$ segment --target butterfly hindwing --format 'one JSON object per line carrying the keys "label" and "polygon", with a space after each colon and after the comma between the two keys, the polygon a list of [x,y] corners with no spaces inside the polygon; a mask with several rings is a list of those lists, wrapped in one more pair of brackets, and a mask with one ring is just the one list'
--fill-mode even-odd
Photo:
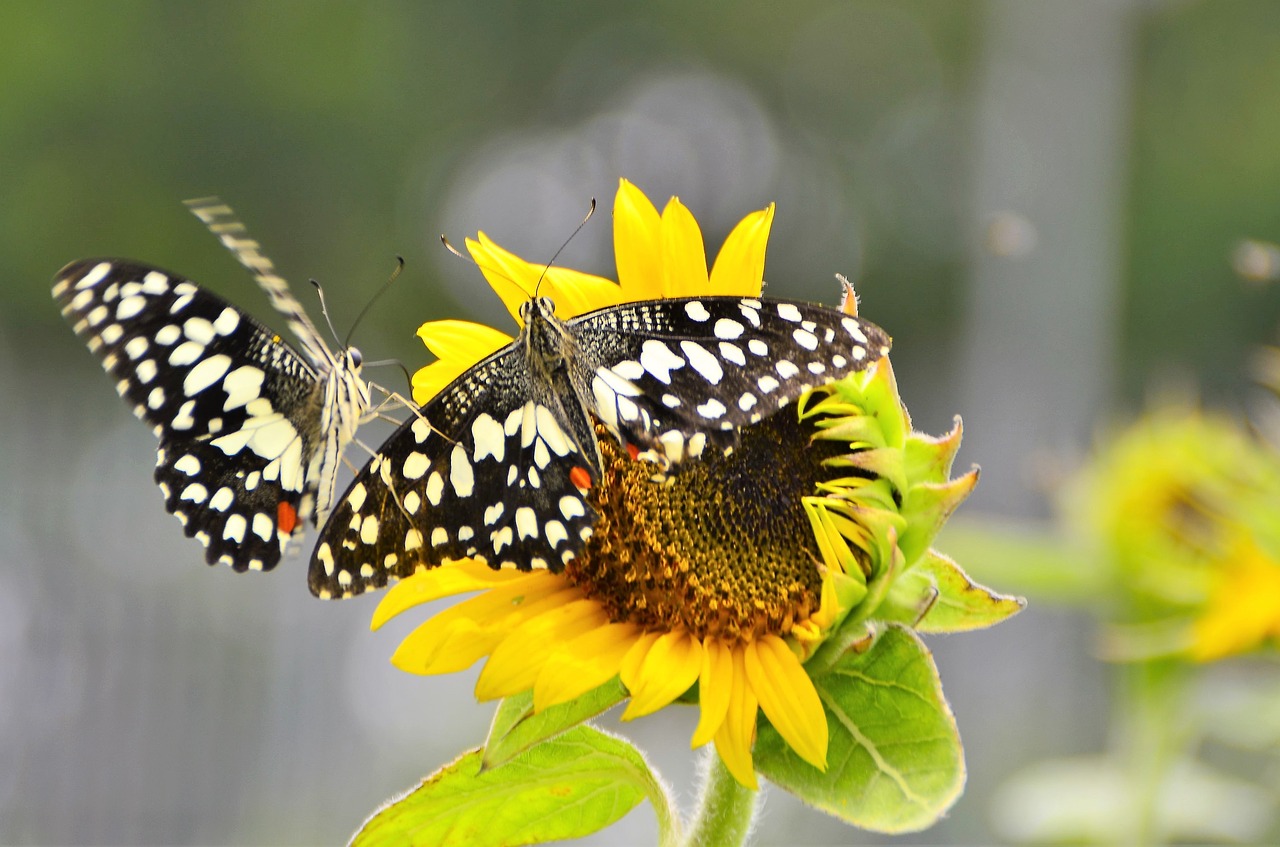
{"label": "butterfly hindwing", "polygon": [[238,570],[269,569],[277,563],[295,525],[312,515],[315,483],[308,479],[308,466],[317,434],[315,409],[321,384],[311,366],[269,329],[214,294],[177,275],[143,263],[111,259],[91,259],[70,264],[55,278],[54,295],[65,315],[116,382],[118,392],[161,439],[156,474],[169,508],[184,524],[186,532],[206,543],[208,562],[223,561]]}
{"label": "butterfly hindwing", "polygon": [[210,564],[222,562],[238,570],[271,570],[278,562],[301,522],[313,511],[313,493],[263,477],[271,462],[247,450],[233,461],[208,439],[165,440],[158,451],[155,479],[165,497],[167,510],[180,520],[187,536],[199,539],[206,548],[205,560]]}

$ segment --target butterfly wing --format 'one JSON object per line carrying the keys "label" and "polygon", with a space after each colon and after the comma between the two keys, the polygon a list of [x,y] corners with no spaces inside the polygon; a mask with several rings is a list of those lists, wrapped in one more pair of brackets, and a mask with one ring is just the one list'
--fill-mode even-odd
{"label": "butterfly wing", "polygon": [[806,391],[863,369],[889,351],[890,339],[879,326],[824,306],[766,298],[706,297],[645,301],[604,308],[566,322],[581,351],[575,380],[588,386],[599,418],[623,442],[635,445],[663,468],[700,456],[709,443],[722,451],[736,445],[738,428],[760,421],[801,396]]}
{"label": "butterfly wing", "polygon": [[573,399],[569,385],[532,379],[524,346],[516,342],[468,370],[404,423],[383,445],[340,498],[321,533],[309,572],[309,585],[314,595],[325,599],[354,596],[443,561],[473,557],[499,567],[559,569],[589,536],[596,516],[574,479],[588,485],[597,468],[596,445],[584,409]]}
{"label": "butterfly wing", "polygon": [[300,523],[314,512],[314,484],[307,476],[316,438],[319,383],[313,369],[275,334],[222,299],[186,279],[150,265],[125,260],[91,259],[68,264],[55,279],[53,294],[64,315],[114,379],[120,395],[161,439],[155,478],[165,496],[167,508],[182,521],[187,535],[203,541],[209,563],[223,562],[238,570],[273,568]]}

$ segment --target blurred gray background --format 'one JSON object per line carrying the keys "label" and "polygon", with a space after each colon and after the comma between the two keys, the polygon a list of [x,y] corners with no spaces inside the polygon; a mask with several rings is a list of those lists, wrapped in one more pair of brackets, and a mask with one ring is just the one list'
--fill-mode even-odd
{"label": "blurred gray background", "polygon": [[[864,314],[892,332],[898,382],[918,428],[941,433],[959,413],[967,426],[960,464],[981,463],[983,482],[964,512],[1030,520],[1050,514],[1044,485],[1080,460],[1098,426],[1132,413],[1152,390],[1184,385],[1231,409],[1246,404],[1250,351],[1273,336],[1280,296],[1265,284],[1277,271],[1280,213],[1280,4],[1269,2],[806,0],[786,3],[450,2],[0,3],[0,682],[0,843],[342,843],[376,805],[483,738],[492,708],[473,703],[470,674],[424,679],[397,673],[386,661],[410,623],[368,633],[375,597],[325,605],[309,597],[301,558],[264,577],[206,568],[150,481],[155,447],[50,303],[48,282],[66,261],[99,254],[139,258],[185,274],[281,327],[250,278],[179,202],[216,192],[233,205],[304,299],[308,277],[322,282],[342,332],[403,255],[408,269],[355,336],[368,358],[399,356],[412,370],[428,360],[412,333],[423,320],[455,316],[512,326],[477,271],[439,248],[441,231],[458,241],[480,229],[530,260],[547,260],[597,197],[603,209],[562,252],[559,264],[613,276],[609,210],[619,176],[633,179],[659,207],[677,193],[702,223],[711,252],[743,214],[778,201],[766,272],[771,294],[834,302],[836,271],[857,280]],[[948,819],[907,843],[978,843],[995,838],[986,816],[993,786],[1026,761],[1098,748],[1105,723],[1104,681],[1082,620],[1037,606],[993,631],[931,641],[967,748],[970,786]],[[668,710],[625,727],[689,803],[695,759],[686,749],[696,715]],[[850,829],[771,791],[758,829],[760,844],[885,842]],[[653,815],[644,805],[591,844],[652,843]],[[377,378],[403,385],[394,368]]]}

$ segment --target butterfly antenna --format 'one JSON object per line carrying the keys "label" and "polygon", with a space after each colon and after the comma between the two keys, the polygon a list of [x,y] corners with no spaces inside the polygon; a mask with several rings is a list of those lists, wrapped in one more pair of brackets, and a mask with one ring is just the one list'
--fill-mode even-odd
{"label": "butterfly antenna", "polygon": [[350,340],[354,334],[356,329],[375,303],[382,297],[401,274],[405,266],[405,261],[402,256],[396,255],[397,265],[381,288],[372,296],[357,316],[349,330],[343,346],[349,346]]}
{"label": "butterfly antenna", "polygon": [[596,199],[592,196],[588,211],[580,222],[553,255],[545,265],[542,273],[539,277],[532,296],[537,297],[542,282],[550,268],[554,266],[559,256],[568,245],[578,234],[594,214],[596,209]]}
{"label": "butterfly antenna", "polygon": [[[581,230],[594,214],[596,209],[596,200],[593,196],[590,202],[589,210],[582,220],[546,264],[536,283],[532,296],[537,297],[542,282],[550,268],[554,266],[559,256],[572,240]],[[484,270],[492,270],[500,276],[513,282],[509,276],[495,269],[483,267],[471,257],[463,253],[454,246],[443,233],[440,237],[443,245],[448,251],[457,257],[474,264]]]}
{"label": "butterfly antenna", "polygon": [[363,368],[373,368],[390,366],[394,365],[400,369],[406,378],[406,384],[410,386],[410,391],[412,388],[412,379],[410,373],[405,365],[398,359],[393,358],[374,361],[365,362]]}
{"label": "butterfly antenna", "polygon": [[308,280],[316,290],[320,303],[321,312],[335,341],[345,348],[346,345],[340,339],[332,322],[329,314],[322,286],[316,279],[313,278]]}

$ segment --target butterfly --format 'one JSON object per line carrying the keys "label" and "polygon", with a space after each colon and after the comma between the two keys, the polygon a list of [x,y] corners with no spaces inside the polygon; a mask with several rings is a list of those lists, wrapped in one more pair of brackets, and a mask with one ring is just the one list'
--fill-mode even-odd
{"label": "butterfly", "polygon": [[216,197],[187,203],[252,272],[300,343],[301,352],[283,341],[281,336],[215,294],[178,275],[141,262],[106,257],[71,262],[57,274],[51,291],[63,314],[115,380],[118,393],[161,439],[154,476],[171,513],[183,524],[186,535],[205,544],[207,563],[225,562],[238,571],[272,569],[306,521],[324,522],[333,503],[342,451],[370,407],[370,386],[361,380],[362,358],[356,347],[331,350],[270,262]]}
{"label": "butterfly", "polygon": [[585,547],[597,517],[588,496],[603,471],[594,422],[598,422],[635,457],[653,463],[658,479],[709,450],[728,452],[736,446],[738,429],[771,415],[810,389],[863,369],[889,351],[890,339],[879,327],[838,310],[787,300],[717,296],[628,302],[562,321],[551,298],[534,296],[521,307],[522,330],[512,343],[473,366],[407,419],[377,451],[340,498],[318,539],[307,576],[312,593],[324,599],[354,596],[448,559],[475,558],[497,567],[559,570]]}

